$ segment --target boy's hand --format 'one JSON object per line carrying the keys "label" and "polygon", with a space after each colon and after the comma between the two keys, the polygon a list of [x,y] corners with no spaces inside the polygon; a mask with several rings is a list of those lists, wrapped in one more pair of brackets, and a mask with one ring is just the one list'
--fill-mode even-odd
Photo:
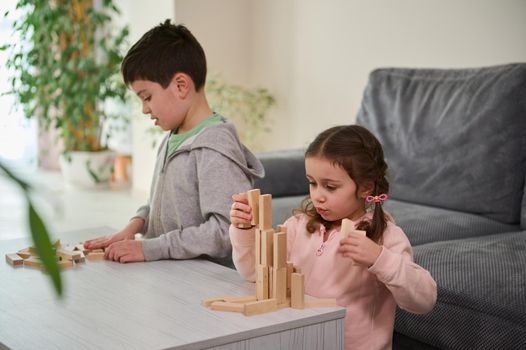
{"label": "boy's hand", "polygon": [[251,214],[252,209],[248,204],[248,200],[245,193],[241,193],[239,194],[235,194],[232,196],[233,202],[230,212],[230,220],[232,224],[236,227],[245,226],[251,227],[252,213]]}
{"label": "boy's hand", "polygon": [[105,259],[111,260],[122,263],[145,261],[142,246],[142,241],[138,240],[122,240],[124,241],[113,242],[105,251]]}
{"label": "boy's hand", "polygon": [[341,240],[338,252],[340,253],[345,257],[351,258],[356,263],[369,267],[373,265],[380,254],[382,250],[381,246],[377,244],[367,237],[355,232],[351,232],[348,237]]}
{"label": "boy's hand", "polygon": [[90,240],[88,240],[83,243],[84,247],[84,248],[93,250],[94,249],[98,249],[105,248],[112,244],[112,243],[124,240],[130,238],[128,234],[124,231],[122,231],[109,236],[100,237]]}

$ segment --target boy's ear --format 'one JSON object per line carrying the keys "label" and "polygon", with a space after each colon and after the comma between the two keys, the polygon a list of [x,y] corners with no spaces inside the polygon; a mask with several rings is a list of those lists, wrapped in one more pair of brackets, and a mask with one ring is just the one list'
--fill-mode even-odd
{"label": "boy's ear", "polygon": [[171,84],[177,94],[182,98],[186,98],[186,97],[191,90],[193,85],[192,80],[187,74],[183,73],[176,73],[172,79],[172,80]]}

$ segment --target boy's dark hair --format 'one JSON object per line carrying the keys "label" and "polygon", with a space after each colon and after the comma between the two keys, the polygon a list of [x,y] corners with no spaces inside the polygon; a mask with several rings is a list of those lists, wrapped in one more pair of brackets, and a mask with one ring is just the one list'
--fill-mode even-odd
{"label": "boy's dark hair", "polygon": [[[357,185],[357,191],[369,182],[373,184],[372,196],[389,193],[389,184],[386,178],[387,165],[385,161],[382,146],[375,136],[365,128],[357,125],[348,125],[332,127],[319,134],[306,150],[305,157],[321,157],[327,159],[345,170]],[[381,204],[374,204],[373,218],[371,222],[363,221],[357,225],[357,229],[366,231],[369,238],[376,242],[380,240],[387,225],[387,220]],[[304,213],[310,217],[307,227],[308,232],[313,233],[321,222],[328,230],[337,222],[326,222],[316,210],[309,196],[303,201],[299,211]]]}
{"label": "boy's dark hair", "polygon": [[123,60],[121,70],[125,84],[129,85],[137,80],[147,80],[159,83],[164,89],[168,86],[176,73],[184,73],[190,76],[194,83],[197,92],[204,86],[207,72],[205,53],[198,41],[184,25],[174,25],[168,19],[144,34],[130,49]]}

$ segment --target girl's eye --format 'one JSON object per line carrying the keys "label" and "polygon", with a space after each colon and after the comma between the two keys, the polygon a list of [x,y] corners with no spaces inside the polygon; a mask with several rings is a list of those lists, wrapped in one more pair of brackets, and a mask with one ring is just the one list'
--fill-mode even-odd
{"label": "girl's eye", "polygon": [[326,188],[327,190],[332,192],[333,191],[337,189],[337,187],[331,185],[327,185]]}
{"label": "girl's eye", "polygon": [[316,185],[315,182],[309,181],[308,182],[309,186],[315,186]]}
{"label": "girl's eye", "polygon": [[149,102],[151,100],[151,96],[147,96],[149,97],[145,97],[143,101],[145,102]]}

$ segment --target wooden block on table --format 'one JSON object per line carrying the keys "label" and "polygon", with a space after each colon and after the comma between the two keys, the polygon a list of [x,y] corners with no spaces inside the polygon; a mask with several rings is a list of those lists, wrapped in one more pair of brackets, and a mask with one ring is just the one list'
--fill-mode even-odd
{"label": "wooden block on table", "polygon": [[318,298],[306,295],[305,294],[304,300],[304,304],[306,308],[318,308],[331,307],[335,307],[337,306],[336,301],[336,299],[330,298]]}
{"label": "wooden block on table", "polygon": [[23,266],[24,260],[24,259],[17,254],[7,254],[5,255],[7,263],[15,267],[16,266]]}
{"label": "wooden block on table", "polygon": [[261,300],[268,299],[269,295],[269,267],[262,265],[256,265],[256,296],[257,300]]}
{"label": "wooden block on table", "polygon": [[90,250],[90,253],[104,253],[104,249],[100,248],[102,249],[96,249]]}
{"label": "wooden block on table", "polygon": [[281,232],[286,233],[287,231],[287,229],[285,225],[278,225],[277,224],[276,229],[277,232]]}
{"label": "wooden block on table", "polygon": [[247,192],[246,193],[247,197],[249,206],[251,207],[252,219],[251,224],[255,226],[259,224],[259,201],[260,193],[261,195],[260,189],[254,189]]}
{"label": "wooden block on table", "polygon": [[287,263],[287,297],[290,297],[291,293],[291,276],[294,271],[294,268],[292,263]]}
{"label": "wooden block on table", "polygon": [[53,244],[53,248],[58,249],[60,249],[62,247],[60,239],[57,239]]}
{"label": "wooden block on table", "polygon": [[269,194],[259,195],[259,228],[262,230],[267,230],[272,229],[272,196]]}
{"label": "wooden block on table", "polygon": [[38,256],[38,253],[36,247],[31,247],[33,246],[26,248],[27,250],[31,255],[32,256]]}
{"label": "wooden block on table", "polygon": [[273,266],[273,236],[274,232],[273,228],[268,230],[261,230],[261,264],[267,266]]}
{"label": "wooden block on table", "polygon": [[225,301],[223,297],[213,297],[215,298],[210,298],[204,299],[202,300],[201,305],[205,307],[210,307],[211,304],[215,302],[221,301]]}
{"label": "wooden block on table", "polygon": [[278,304],[282,303],[286,300],[287,292],[286,294],[287,288],[286,281],[287,271],[287,267],[281,268],[277,268],[273,267],[273,273],[272,292],[271,297],[276,299]]}
{"label": "wooden block on table", "polygon": [[261,248],[262,250],[261,241],[261,230],[258,228],[256,228],[255,231],[255,264],[256,266],[260,264],[261,264]]}
{"label": "wooden block on table", "polygon": [[90,253],[86,255],[86,259],[90,261],[93,261],[104,260],[104,257],[105,253],[103,252],[99,252],[91,251]]}
{"label": "wooden block on table", "polygon": [[291,277],[291,307],[297,309],[302,309],[305,307],[304,290],[304,275],[299,273],[293,273]]}
{"label": "wooden block on table", "polygon": [[57,262],[58,266],[62,269],[69,268],[73,267],[74,265],[73,261],[68,259],[62,259]]}
{"label": "wooden block on table", "polygon": [[282,232],[277,232],[273,234],[273,268],[286,268],[287,266],[286,257],[287,259],[287,238],[286,233]]}
{"label": "wooden block on table", "polygon": [[72,260],[77,261],[81,259],[81,255],[82,253],[78,251],[71,251],[61,248],[59,248],[56,252],[57,255],[67,260]]}
{"label": "wooden block on table", "polygon": [[246,304],[221,301],[216,301],[210,304],[210,308],[213,310],[220,311],[224,311],[235,312],[244,313],[245,309],[245,305]]}
{"label": "wooden block on table", "polygon": [[24,248],[26,249],[19,250],[16,254],[22,258],[22,259],[26,259],[30,257],[31,255],[30,251],[29,253],[29,248]]}
{"label": "wooden block on table", "polygon": [[286,298],[283,302],[277,304],[277,309],[286,308],[291,307],[291,300],[290,298]]}
{"label": "wooden block on table", "polygon": [[40,259],[36,257],[32,256],[24,260],[24,266],[40,269],[42,267],[42,263]]}
{"label": "wooden block on table", "polygon": [[244,304],[244,315],[246,316],[250,316],[263,313],[274,311],[277,309],[277,300],[273,298],[269,299],[252,302]]}
{"label": "wooden block on table", "polygon": [[246,303],[256,301],[258,300],[256,296],[257,295],[252,295],[248,296],[224,296],[223,298],[225,302],[238,303]]}

